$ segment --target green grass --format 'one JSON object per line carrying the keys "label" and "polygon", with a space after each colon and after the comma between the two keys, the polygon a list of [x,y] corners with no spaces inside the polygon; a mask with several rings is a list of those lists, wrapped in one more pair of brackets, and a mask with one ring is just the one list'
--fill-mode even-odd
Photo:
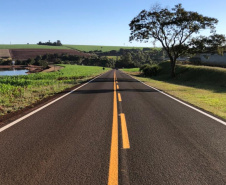
{"label": "green grass", "polygon": [[182,65],[178,65],[176,69],[177,77],[173,79],[169,77],[170,71],[170,63],[162,63],[160,65],[162,69],[159,76],[151,78],[145,78],[139,75],[139,72],[135,71],[132,72],[128,70],[123,70],[135,75],[135,77],[144,82],[148,84],[183,100],[214,114],[225,119],[226,119],[226,68],[208,67],[204,66]]}
{"label": "green grass", "polygon": [[126,68],[121,70],[124,70],[122,71],[129,72],[139,72],[139,68],[130,68],[126,69]]}
{"label": "green grass", "polygon": [[120,56],[106,56],[107,58],[117,60],[115,59],[120,59]]}
{"label": "green grass", "polygon": [[27,45],[29,44],[23,44],[7,45],[1,44],[0,47],[0,49],[69,49],[68,47],[62,46],[49,46],[43,45],[31,44]]}
{"label": "green grass", "polygon": [[65,89],[72,87],[76,84],[80,83],[106,71],[111,69],[107,68],[103,71],[102,67],[90,66],[66,65],[61,65],[65,67],[58,72],[42,73],[38,73],[26,75],[16,76],[0,76],[0,115],[3,115],[21,109],[53,94],[60,92]]}

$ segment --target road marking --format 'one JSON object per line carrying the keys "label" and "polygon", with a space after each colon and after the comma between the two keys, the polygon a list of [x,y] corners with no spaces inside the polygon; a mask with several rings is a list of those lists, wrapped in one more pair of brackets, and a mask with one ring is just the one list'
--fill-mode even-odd
{"label": "road marking", "polygon": [[62,96],[43,106],[39,108],[24,116],[12,122],[1,128],[0,127],[0,132],[2,132],[7,129],[18,123],[23,120],[38,112],[52,104],[56,102],[70,94],[84,86],[88,84],[97,78],[105,74],[106,73],[108,72],[106,72],[98,76],[84,84]]}
{"label": "road marking", "polygon": [[166,96],[167,96],[172,99],[192,109],[212,119],[226,126],[226,122],[211,115],[203,111],[199,110],[199,109],[192,106],[172,96],[164,92],[163,92],[156,88],[146,84],[143,82],[135,78],[130,75],[123,72],[125,74],[136,80],[149,87],[153,89]]}
{"label": "road marking", "polygon": [[108,185],[118,185],[118,117],[117,102],[116,85],[115,81],[116,77],[116,73],[114,71],[114,89],[113,106],[113,116],[112,133],[111,147],[110,156],[109,172],[108,181]]}
{"label": "road marking", "polygon": [[122,101],[121,95],[122,94],[118,93],[118,101],[122,102],[120,101]]}
{"label": "road marking", "polygon": [[126,114],[122,113],[120,114],[121,118],[121,123],[122,135],[123,145],[123,149],[129,149],[130,147],[130,145],[128,133],[126,122],[125,115]]}
{"label": "road marking", "polygon": [[119,89],[119,86],[117,84],[117,89]]}

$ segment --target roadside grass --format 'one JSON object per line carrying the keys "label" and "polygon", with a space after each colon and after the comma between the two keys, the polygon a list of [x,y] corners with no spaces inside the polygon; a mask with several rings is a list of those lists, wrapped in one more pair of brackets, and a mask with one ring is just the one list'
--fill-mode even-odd
{"label": "roadside grass", "polygon": [[177,77],[173,79],[169,77],[170,71],[170,63],[162,63],[160,65],[162,69],[159,76],[154,77],[150,78],[143,77],[139,72],[139,68],[133,69],[133,71],[121,69],[124,71],[132,75],[136,78],[146,83],[147,84],[165,92],[187,102],[204,110],[208,111],[221,118],[226,119],[226,68],[210,67],[205,66],[183,65],[178,65],[176,69]]}
{"label": "roadside grass", "polygon": [[44,45],[30,44],[16,44],[10,45],[4,44],[0,44],[0,49],[69,49],[68,47],[62,46],[48,46]]}
{"label": "roadside grass", "polygon": [[55,72],[45,73],[38,73],[26,75],[16,76],[0,76],[0,116],[12,112],[22,109],[27,106],[31,105],[47,97],[63,91],[64,89],[73,87],[76,84],[78,84],[90,79],[97,75],[109,70],[111,69],[107,68],[103,71],[102,67],[90,66],[68,65],[60,65],[65,67],[59,71]]}
{"label": "roadside grass", "polygon": [[123,71],[128,72],[139,72],[139,68],[126,68],[122,69]]}

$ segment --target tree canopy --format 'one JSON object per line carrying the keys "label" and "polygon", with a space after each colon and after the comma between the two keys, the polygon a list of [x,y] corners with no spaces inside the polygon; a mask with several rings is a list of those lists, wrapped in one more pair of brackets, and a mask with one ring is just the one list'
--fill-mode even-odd
{"label": "tree canopy", "polygon": [[[222,44],[224,39],[224,35],[217,35],[215,32],[215,26],[218,22],[218,20],[210,17],[204,16],[196,12],[186,11],[180,3],[173,8],[172,9],[164,8],[155,8],[149,11],[145,10],[141,11],[138,16],[133,19],[129,25],[131,30],[130,41],[134,40],[138,41],[142,41],[146,42],[150,40],[154,42],[159,41],[166,52],[170,60],[172,69],[171,76],[174,77],[175,75],[175,69],[176,59],[181,56],[190,53],[199,52],[203,49],[211,48],[213,46],[216,48],[218,44]],[[206,29],[210,29],[210,31],[213,35],[209,38],[205,37],[201,37],[193,38],[193,35],[201,34],[199,32]],[[215,42],[207,42],[211,40],[211,38]]]}
{"label": "tree canopy", "polygon": [[50,42],[50,40],[47,42],[42,42],[40,41],[36,44],[39,45],[43,45],[56,46],[62,46],[62,44],[60,40],[58,40],[55,42]]}

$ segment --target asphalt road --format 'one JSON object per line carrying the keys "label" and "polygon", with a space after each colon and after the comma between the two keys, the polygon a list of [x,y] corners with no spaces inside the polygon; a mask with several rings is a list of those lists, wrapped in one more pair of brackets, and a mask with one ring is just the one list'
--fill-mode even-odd
{"label": "asphalt road", "polygon": [[115,185],[119,184],[126,185],[140,185],[189,184],[222,185],[226,184],[226,126],[176,101],[139,82],[118,70],[108,72],[79,89],[12,126],[4,130],[4,127],[0,128],[0,171],[0,185],[61,185],[65,184],[86,185]]}

